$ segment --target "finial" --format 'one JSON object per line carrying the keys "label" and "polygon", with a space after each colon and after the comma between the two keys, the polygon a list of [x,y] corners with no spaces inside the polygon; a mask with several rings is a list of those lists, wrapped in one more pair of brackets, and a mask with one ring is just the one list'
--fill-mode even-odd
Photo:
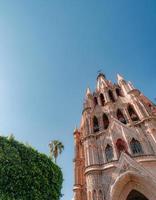
{"label": "finial", "polygon": [[117,78],[118,82],[122,80],[124,80],[124,78],[119,74],[117,74]]}
{"label": "finial", "polygon": [[74,134],[75,133],[79,131],[77,127],[77,125],[74,130]]}
{"label": "finial", "polygon": [[133,85],[129,80],[128,83],[128,84],[131,90],[135,89]]}
{"label": "finial", "polygon": [[106,78],[105,74],[101,71],[103,70],[99,70],[97,71],[98,73],[97,79],[102,76],[104,78]]}
{"label": "finial", "polygon": [[88,87],[86,91],[86,97],[88,97],[91,93],[91,91],[89,87]]}

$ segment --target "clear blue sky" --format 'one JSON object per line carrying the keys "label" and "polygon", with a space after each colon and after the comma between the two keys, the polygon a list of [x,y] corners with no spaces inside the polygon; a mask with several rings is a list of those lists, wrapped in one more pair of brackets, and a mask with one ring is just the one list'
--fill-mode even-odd
{"label": "clear blue sky", "polygon": [[65,179],[63,189],[64,196],[62,200],[72,200],[73,170],[72,160],[73,158],[73,129],[80,121],[83,99],[87,85],[94,89],[98,69],[102,69],[109,79],[114,81],[117,72],[121,73],[128,80],[132,81],[137,88],[141,89],[152,101],[156,95],[156,0],[89,0],[55,0],[0,0],[0,133],[6,135],[13,133],[18,140],[29,143],[41,152],[48,154],[48,144],[51,139],[59,139],[64,143],[65,149],[58,162],[63,170]]}

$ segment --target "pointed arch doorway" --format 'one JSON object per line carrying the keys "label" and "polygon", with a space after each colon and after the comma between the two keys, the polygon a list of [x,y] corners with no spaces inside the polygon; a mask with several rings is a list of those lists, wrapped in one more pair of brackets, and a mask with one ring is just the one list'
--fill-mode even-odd
{"label": "pointed arch doorway", "polygon": [[144,196],[144,195],[139,192],[135,190],[132,190],[129,194],[126,200],[150,200],[148,199]]}

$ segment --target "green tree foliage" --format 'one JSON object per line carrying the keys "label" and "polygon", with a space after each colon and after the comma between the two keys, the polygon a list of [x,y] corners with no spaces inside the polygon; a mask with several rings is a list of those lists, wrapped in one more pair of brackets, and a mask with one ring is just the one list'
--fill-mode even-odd
{"label": "green tree foliage", "polygon": [[7,138],[5,137],[0,137],[0,200],[58,200],[61,196],[61,192],[62,184],[63,180],[62,173],[59,167],[50,160],[46,155],[39,153],[31,147],[20,143],[12,137]]}

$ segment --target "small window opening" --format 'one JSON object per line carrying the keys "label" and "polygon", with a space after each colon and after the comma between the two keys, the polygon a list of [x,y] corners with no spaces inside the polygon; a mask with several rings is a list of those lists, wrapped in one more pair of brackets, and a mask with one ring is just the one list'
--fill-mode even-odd
{"label": "small window opening", "polygon": [[108,143],[105,149],[105,153],[107,162],[112,160],[113,158],[113,149],[112,148]]}
{"label": "small window opening", "polygon": [[124,124],[127,124],[126,120],[123,114],[119,108],[117,111],[117,116],[118,120]]}
{"label": "small window opening", "polygon": [[120,88],[116,88],[116,92],[117,96],[121,96],[122,97],[123,96],[121,92],[121,89]]}
{"label": "small window opening", "polygon": [[94,116],[93,121],[93,130],[94,132],[98,132],[99,130],[99,125],[98,120],[96,116]]}
{"label": "small window opening", "polygon": [[130,104],[128,107],[128,111],[132,121],[138,121],[139,119],[139,118],[134,109]]}
{"label": "small window opening", "polygon": [[115,102],[115,99],[112,91],[110,89],[108,92],[110,100],[113,102]]}
{"label": "small window opening", "polygon": [[105,103],[104,95],[102,94],[100,94],[100,98],[101,104],[103,107]]}
{"label": "small window opening", "polygon": [[127,153],[127,149],[125,141],[121,140],[123,139],[118,139],[116,143],[116,144],[118,151],[119,155],[120,155],[122,151]]}
{"label": "small window opening", "polygon": [[135,154],[143,154],[142,146],[141,145],[139,141],[134,139],[135,138],[133,138],[130,144],[131,149],[134,155]]}
{"label": "small window opening", "polygon": [[97,97],[94,97],[94,106],[98,105],[98,102]]}
{"label": "small window opening", "polygon": [[109,125],[109,121],[108,117],[104,112],[103,117],[104,130],[105,129],[107,129]]}

